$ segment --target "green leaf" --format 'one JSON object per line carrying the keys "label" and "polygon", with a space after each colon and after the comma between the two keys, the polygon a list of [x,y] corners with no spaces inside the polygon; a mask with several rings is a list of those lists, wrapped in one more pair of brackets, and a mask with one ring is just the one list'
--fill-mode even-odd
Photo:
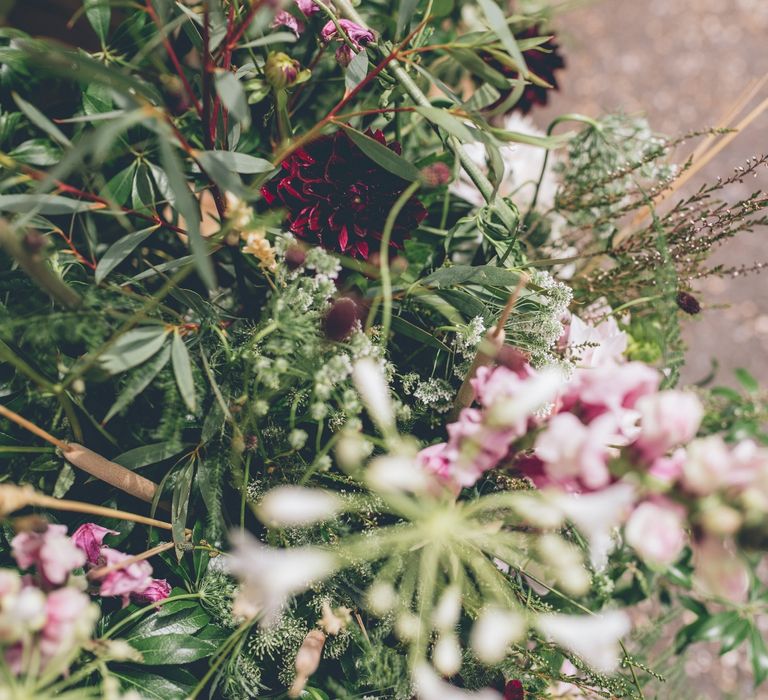
{"label": "green leaf", "polygon": [[760,630],[753,623],[749,631],[749,642],[748,646],[753,670],[754,680],[755,687],[762,684],[768,676],[768,651]]}
{"label": "green leaf", "polygon": [[167,139],[159,139],[161,161],[165,172],[168,177],[169,186],[174,194],[177,210],[185,218],[192,255],[201,277],[208,288],[213,289],[216,285],[216,281],[208,245],[200,233],[200,213],[198,204],[191,191],[184,175],[181,162]]}
{"label": "green leaf", "polygon": [[153,325],[136,328],[127,332],[119,338],[113,346],[101,356],[100,361],[102,368],[110,374],[116,374],[127,370],[144,362],[161,350],[166,340],[168,332],[163,325]]}
{"label": "green leaf", "polygon": [[430,333],[416,326],[402,317],[394,316],[391,320],[392,330],[403,335],[413,339],[424,345],[427,345],[446,352],[450,352],[450,349],[441,341]]}
{"label": "green leaf", "polygon": [[737,368],[734,373],[739,384],[749,393],[755,393],[759,392],[759,382],[753,377],[749,371],[743,368]]}
{"label": "green leaf", "polygon": [[416,107],[416,111],[433,124],[443,129],[451,135],[457,137],[461,142],[466,143],[476,141],[477,139],[462,121],[443,109],[435,107],[427,107]]}
{"label": "green leaf", "polygon": [[199,164],[200,167],[204,169],[206,173],[218,186],[221,190],[230,192],[239,197],[243,197],[247,194],[239,175],[229,167],[225,165],[217,158],[210,156],[211,152],[200,151],[195,154],[195,158]]}
{"label": "green leaf", "polygon": [[28,140],[23,142],[13,149],[9,154],[13,159],[26,164],[37,166],[49,166],[57,164],[61,159],[61,150],[46,139],[41,138]]}
{"label": "green leaf", "polygon": [[178,331],[174,331],[172,346],[172,363],[177,385],[181,395],[189,411],[193,413],[196,411],[196,404],[195,389],[190,357],[187,348],[181,335]]}
{"label": "green leaf", "polygon": [[130,166],[120,171],[110,179],[106,185],[104,196],[108,199],[113,200],[116,205],[123,206],[126,204],[131,193],[132,185],[138,163],[135,160]]}
{"label": "green leaf", "polygon": [[122,392],[118,398],[109,410],[101,424],[106,424],[109,420],[125,408],[140,394],[145,390],[170,359],[171,348],[165,345],[155,358],[144,367],[134,372]]}
{"label": "green leaf", "polygon": [[69,463],[65,462],[57,478],[52,494],[54,498],[62,498],[69,490],[74,483],[76,476],[73,468]]}
{"label": "green leaf", "polygon": [[718,640],[721,644],[720,655],[730,652],[742,643],[747,636],[751,628],[749,621],[743,618],[738,618],[724,628],[722,637]]}
{"label": "green leaf", "polygon": [[146,445],[130,450],[119,455],[112,460],[119,464],[131,470],[137,469],[163,461],[180,453],[185,448],[174,441],[170,441]]}
{"label": "green leaf", "polygon": [[354,90],[365,78],[368,72],[368,68],[369,64],[366,50],[362,49],[353,57],[346,69],[345,74],[345,88],[348,93]]}
{"label": "green leaf", "polygon": [[420,0],[400,0],[397,15],[397,21],[395,37],[396,39],[400,39],[403,35],[406,29],[408,29],[416,9],[418,6]]}
{"label": "green leaf", "polygon": [[248,48],[253,48],[267,45],[275,43],[294,43],[297,41],[297,37],[291,32],[286,31],[284,32],[275,32],[270,34],[239,45],[237,47],[241,49]]}
{"label": "green leaf", "polygon": [[198,152],[198,155],[205,153],[206,158],[216,160],[223,166],[241,174],[267,173],[276,169],[272,163],[264,159],[246,154],[233,151],[217,150]]}
{"label": "green leaf", "polygon": [[519,65],[522,78],[528,78],[528,70],[524,58],[510,29],[503,12],[494,0],[477,0],[486,18],[489,27],[499,39],[501,43],[510,56]]}
{"label": "green leaf", "polygon": [[110,674],[117,678],[125,689],[135,689],[143,699],[150,700],[185,700],[197,683],[197,679],[184,669],[163,669],[162,675],[148,672],[142,667],[135,668],[123,666],[116,667],[110,666]]}
{"label": "green leaf", "polygon": [[162,607],[159,614],[154,614],[147,618],[131,629],[130,635],[126,637],[128,641],[156,636],[162,636],[170,634],[182,634],[193,635],[211,623],[211,619],[207,612],[195,601],[191,601],[193,605],[169,614],[165,614],[170,604]]}
{"label": "green leaf", "polygon": [[216,90],[224,106],[234,119],[240,123],[243,129],[247,129],[250,125],[251,117],[250,110],[243,85],[232,72],[222,70],[216,74],[215,79]]}
{"label": "green leaf", "polygon": [[421,177],[417,168],[407,160],[379,142],[363,133],[345,125],[341,125],[355,145],[372,160],[386,170],[405,180],[416,181]]}
{"label": "green leaf", "polygon": [[465,265],[455,265],[437,270],[421,280],[420,284],[424,286],[437,287],[447,287],[466,284],[474,284],[484,286],[512,286],[518,284],[520,276],[517,271],[490,265],[475,266]]}
{"label": "green leaf", "polygon": [[0,211],[19,213],[26,213],[32,210],[43,215],[74,214],[99,208],[103,208],[103,204],[81,201],[57,195],[39,194],[13,194],[9,195],[0,195]]}
{"label": "green leaf", "polygon": [[154,193],[149,169],[146,164],[140,163],[136,169],[132,185],[131,193],[132,207],[136,210],[141,210],[149,208],[153,204],[154,198]]}
{"label": "green leaf", "polygon": [[111,8],[108,0],[84,0],[85,15],[103,45],[106,41],[107,34],[108,34],[111,16]]}
{"label": "green leaf", "polygon": [[172,504],[171,508],[172,516],[172,531],[173,539],[177,546],[176,551],[179,562],[183,555],[182,545],[186,542],[185,532],[191,489],[195,471],[195,459],[190,459],[181,470],[177,477],[172,496]]}
{"label": "green leaf", "polygon": [[123,236],[110,246],[98,262],[95,272],[95,281],[98,284],[106,278],[112,270],[122,262],[147,238],[155,231],[157,230],[158,226],[154,226]]}
{"label": "green leaf", "polygon": [[65,147],[71,147],[72,143],[69,139],[58,127],[33,105],[23,99],[17,94],[13,92],[13,98],[19,108],[32,123],[46,133],[56,142]]}

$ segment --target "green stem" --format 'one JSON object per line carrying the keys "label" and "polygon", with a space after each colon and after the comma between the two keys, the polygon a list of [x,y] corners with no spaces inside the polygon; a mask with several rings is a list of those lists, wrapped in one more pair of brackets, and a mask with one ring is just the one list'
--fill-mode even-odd
{"label": "green stem", "polygon": [[420,186],[420,182],[414,181],[400,195],[391,209],[387,217],[381,239],[380,268],[380,276],[382,288],[383,305],[381,342],[386,345],[389,336],[392,314],[392,286],[389,261],[389,246],[393,229],[397,219],[403,208]]}
{"label": "green stem", "polygon": [[217,657],[206,673],[185,700],[194,700],[206,686],[218,668],[227,657],[228,653],[233,649],[238,642],[241,636],[254,624],[254,620],[245,620],[222,645],[217,652]]}

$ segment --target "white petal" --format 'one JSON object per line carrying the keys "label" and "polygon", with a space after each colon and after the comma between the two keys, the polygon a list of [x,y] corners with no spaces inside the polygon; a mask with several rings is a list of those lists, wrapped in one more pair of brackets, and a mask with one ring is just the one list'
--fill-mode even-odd
{"label": "white petal", "polygon": [[461,689],[441,679],[437,673],[425,662],[420,662],[414,670],[414,682],[419,700],[502,700],[502,696],[494,690],[486,689],[474,692]]}
{"label": "white petal", "polygon": [[516,612],[494,607],[483,611],[473,626],[470,639],[471,646],[478,659],[485,664],[492,665],[498,664],[506,657],[509,645],[521,639],[526,632],[526,625],[524,617]]}
{"label": "white petal", "polygon": [[267,524],[272,526],[287,527],[305,525],[325,520],[333,516],[341,508],[341,500],[335,495],[327,491],[296,486],[282,486],[270,490],[263,498],[258,509],[261,519]]}
{"label": "white petal", "polygon": [[357,361],[353,369],[353,378],[356,388],[368,411],[371,418],[383,432],[390,431],[394,426],[394,415],[388,386],[381,363],[370,358],[365,357]]}

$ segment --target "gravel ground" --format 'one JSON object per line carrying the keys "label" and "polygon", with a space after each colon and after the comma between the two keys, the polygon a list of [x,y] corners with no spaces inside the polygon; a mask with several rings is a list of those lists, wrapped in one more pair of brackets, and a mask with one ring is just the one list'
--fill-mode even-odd
{"label": "gravel ground", "polygon": [[[557,22],[568,66],[560,79],[562,90],[554,96],[548,109],[533,115],[543,127],[552,117],[571,110],[593,115],[616,110],[645,113],[654,129],[664,134],[675,135],[717,124],[749,82],[768,73],[768,0],[604,0],[561,15]],[[719,363],[718,383],[733,384],[733,368],[744,367],[768,384],[768,270],[761,275],[732,279],[712,278],[697,285],[702,303],[710,309],[686,324],[685,334],[689,348],[684,380],[695,381],[709,374],[712,359]],[[767,110],[689,183],[687,190],[729,174],[748,157],[768,152],[768,114]],[[730,265],[768,260],[768,230],[763,228],[729,243],[717,254],[716,261]],[[737,199],[760,187],[768,190],[768,169],[759,178],[731,188],[727,198]],[[751,105],[768,96],[767,85]]]}
{"label": "gravel ground", "polygon": [[[534,116],[542,127],[557,114],[576,111],[591,115],[618,110],[645,113],[654,129],[662,133],[675,135],[717,124],[749,82],[768,73],[768,0],[603,0],[566,13],[556,21],[569,68],[561,75],[561,91],[552,98],[549,109]],[[685,335],[689,346],[684,380],[694,381],[708,375],[713,359],[718,363],[717,383],[733,384],[733,369],[743,366],[768,385],[768,270],[762,274],[733,279],[712,278],[697,285],[700,299],[708,309],[686,324]],[[658,686],[656,698],[667,700],[768,700],[768,683],[756,691],[752,688],[748,663],[741,649],[718,658],[716,646],[698,645],[688,653],[683,668],[688,681]],[[749,157],[768,152],[768,110],[692,180],[685,191],[729,173]],[[729,266],[768,260],[768,229],[757,230],[727,244],[714,258]],[[759,188],[768,189],[768,171],[757,180],[732,187],[727,198],[736,200]],[[751,105],[768,96],[767,85]]]}

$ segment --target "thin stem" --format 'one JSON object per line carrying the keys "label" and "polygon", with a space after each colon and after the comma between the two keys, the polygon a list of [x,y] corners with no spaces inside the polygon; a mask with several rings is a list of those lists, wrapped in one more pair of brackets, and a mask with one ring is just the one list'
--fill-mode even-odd
{"label": "thin stem", "polygon": [[401,193],[388,214],[382,234],[380,252],[380,276],[382,288],[383,305],[381,342],[386,345],[389,336],[392,314],[392,286],[389,261],[389,246],[393,229],[397,218],[404,207],[420,186],[420,181],[414,181]]}
{"label": "thin stem", "polygon": [[66,442],[55,437],[35,424],[3,405],[0,405],[0,414],[13,422],[66,453],[70,448]]}

